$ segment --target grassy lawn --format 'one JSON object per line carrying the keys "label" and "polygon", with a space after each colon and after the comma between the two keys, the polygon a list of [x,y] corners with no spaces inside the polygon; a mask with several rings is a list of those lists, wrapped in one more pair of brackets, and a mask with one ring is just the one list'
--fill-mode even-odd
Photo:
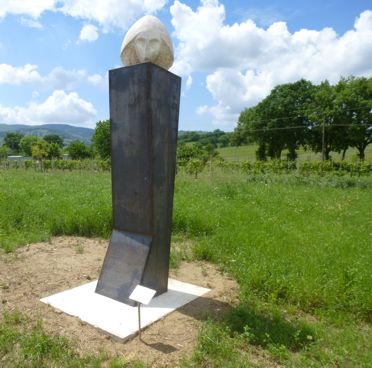
{"label": "grassy lawn", "polygon": [[[216,263],[239,282],[241,292],[238,303],[224,321],[208,321],[202,330],[193,357],[182,362],[183,367],[234,367],[265,366],[268,361],[290,367],[370,367],[372,360],[372,291],[371,274],[372,254],[371,239],[372,177],[358,178],[325,176],[321,177],[298,178],[294,175],[256,175],[246,176],[236,173],[215,171],[212,176],[207,172],[196,180],[180,172],[176,180],[173,233],[174,240],[186,239],[193,244],[191,257]],[[42,173],[20,170],[2,170],[0,174],[0,247],[8,251],[29,242],[38,241],[60,234],[108,237],[111,227],[111,189],[109,173],[80,172],[58,172]],[[255,364],[250,357],[259,354]]]}

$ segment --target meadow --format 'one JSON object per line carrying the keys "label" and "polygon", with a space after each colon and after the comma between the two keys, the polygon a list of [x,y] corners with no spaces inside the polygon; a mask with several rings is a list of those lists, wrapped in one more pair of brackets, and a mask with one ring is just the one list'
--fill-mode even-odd
{"label": "meadow", "polygon": [[[185,249],[178,247],[172,253],[172,263],[195,259],[213,262],[238,281],[240,288],[239,302],[223,320],[208,320],[201,331],[193,357],[185,358],[181,365],[185,367],[247,367],[278,363],[290,367],[372,367],[372,289],[371,276],[372,253],[371,240],[372,176],[352,177],[329,174],[324,176],[301,176],[294,174],[245,174],[231,170],[216,169],[204,172],[197,180],[180,171],[176,180],[173,222],[173,242],[192,245]],[[41,172],[21,170],[0,170],[0,247],[8,252],[28,243],[44,240],[56,235],[74,235],[108,238],[111,231],[111,185],[109,172],[80,171],[66,172],[59,171]],[[251,362],[251,355],[265,357],[266,361]],[[9,316],[0,326],[1,332],[12,320]],[[0,335],[0,354],[3,343]]]}
{"label": "meadow", "polygon": [[[217,149],[223,159],[230,161],[241,161],[246,160],[253,161],[257,159],[255,153],[258,147],[255,143],[250,145],[234,147],[231,146],[227,147]],[[301,147],[298,151],[298,160],[303,161],[317,161],[321,160],[321,153],[316,153],[310,150],[305,150]],[[345,160],[350,161],[357,161],[357,150],[353,148],[349,148],[346,153]],[[372,147],[370,144],[366,149],[365,153],[367,161],[372,159]],[[331,152],[331,156],[333,160],[338,161],[342,161],[342,154],[337,152]],[[285,159],[287,153],[287,149],[282,152],[282,159]]]}

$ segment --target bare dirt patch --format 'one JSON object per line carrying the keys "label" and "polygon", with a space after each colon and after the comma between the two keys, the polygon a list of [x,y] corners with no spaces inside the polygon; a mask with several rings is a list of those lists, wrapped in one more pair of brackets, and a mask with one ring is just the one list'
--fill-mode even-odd
{"label": "bare dirt patch", "polygon": [[178,280],[188,282],[212,289],[207,295],[192,302],[148,327],[142,334],[143,344],[137,338],[124,342],[118,341],[74,317],[59,312],[40,302],[40,298],[86,283],[97,278],[99,273],[108,244],[106,240],[71,237],[53,238],[50,243],[37,243],[22,248],[11,254],[0,253],[0,309],[20,311],[35,321],[41,319],[44,327],[50,333],[64,336],[75,341],[78,351],[86,354],[104,351],[114,356],[123,356],[129,359],[140,359],[152,367],[175,367],[182,356],[189,356],[194,348],[201,323],[209,316],[222,317],[236,301],[238,289],[235,281],[217,270],[216,266],[203,262],[182,262],[179,268],[171,271],[170,276]]}

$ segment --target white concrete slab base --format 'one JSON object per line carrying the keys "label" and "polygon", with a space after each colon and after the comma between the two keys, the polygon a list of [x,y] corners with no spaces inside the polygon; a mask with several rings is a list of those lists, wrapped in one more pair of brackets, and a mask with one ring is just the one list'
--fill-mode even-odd
{"label": "white concrete slab base", "polygon": [[[122,339],[127,339],[138,332],[138,311],[137,307],[132,307],[125,304],[95,293],[97,281],[93,281],[84,285],[55,294],[41,299],[41,301],[67,314],[78,317],[83,321],[116,337]],[[169,279],[167,292],[153,299],[150,304],[141,306],[141,324],[142,328],[146,327],[175,310],[210,291],[209,289],[178,281],[173,279]]]}

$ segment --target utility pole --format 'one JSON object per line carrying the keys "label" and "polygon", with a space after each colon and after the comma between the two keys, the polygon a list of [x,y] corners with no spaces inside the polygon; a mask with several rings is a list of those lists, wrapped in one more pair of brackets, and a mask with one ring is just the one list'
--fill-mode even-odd
{"label": "utility pole", "polygon": [[322,128],[322,161],[325,161],[325,123],[323,119]]}

